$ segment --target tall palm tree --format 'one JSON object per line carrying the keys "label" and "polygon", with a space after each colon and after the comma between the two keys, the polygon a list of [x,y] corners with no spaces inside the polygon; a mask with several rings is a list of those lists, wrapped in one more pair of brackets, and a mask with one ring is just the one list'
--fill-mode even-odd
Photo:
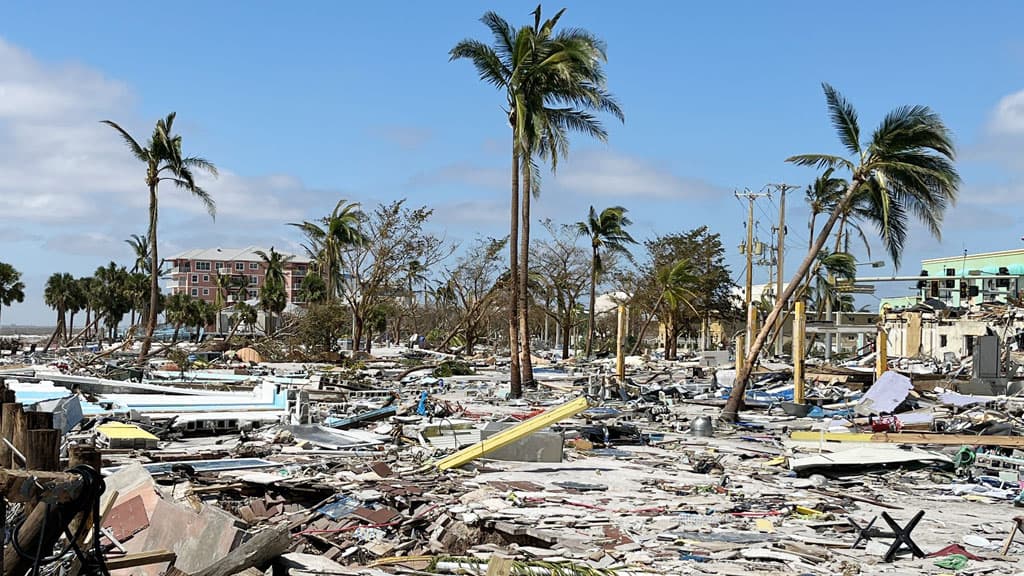
{"label": "tall palm tree", "polygon": [[130,238],[124,241],[132,248],[135,258],[130,269],[131,273],[144,273],[148,274],[151,267],[149,248],[149,237],[145,235],[132,234]]}
{"label": "tall palm tree", "polygon": [[21,273],[11,265],[7,263],[0,262],[0,314],[2,311],[3,307],[7,307],[16,302],[20,303],[24,301],[25,294],[24,293],[25,286],[21,279]]}
{"label": "tall palm tree", "polygon": [[101,121],[117,130],[133,155],[146,165],[146,183],[149,195],[149,220],[148,237],[150,264],[150,300],[146,330],[139,357],[142,362],[149,353],[153,334],[157,321],[159,298],[159,265],[157,245],[158,211],[158,190],[161,182],[168,182],[198,198],[206,207],[212,218],[216,215],[215,202],[208,192],[195,182],[194,170],[204,172],[216,177],[218,173],[216,167],[204,158],[184,155],[182,149],[182,136],[172,133],[176,114],[172,112],[158,121],[149,140],[144,147],[123,128],[113,121],[107,120]]}
{"label": "tall palm tree", "polygon": [[49,348],[54,341],[61,343],[67,336],[66,314],[74,299],[75,281],[74,277],[68,273],[54,273],[48,279],[44,289],[44,303],[55,310],[57,317],[57,324],[54,332],[44,350]]}
{"label": "tall palm tree", "polygon": [[340,280],[342,265],[342,254],[346,249],[363,244],[367,239],[361,229],[361,224],[365,217],[360,208],[360,204],[340,199],[331,214],[316,221],[308,221],[288,224],[300,229],[306,236],[308,241],[304,246],[309,256],[313,261],[319,274],[326,284],[329,299],[334,300],[338,297],[342,284]]}
{"label": "tall palm tree", "polygon": [[[481,20],[492,31],[494,46],[475,40],[462,40],[450,52],[450,60],[470,59],[482,79],[505,93],[507,108],[507,120],[512,130],[512,173],[509,254],[510,273],[517,281],[510,283],[509,329],[512,358],[511,384],[513,396],[521,396],[522,382],[533,381],[530,361],[528,312],[530,200],[537,188],[534,155],[546,156],[555,167],[559,156],[565,156],[568,149],[568,131],[580,131],[604,140],[606,133],[590,111],[597,110],[609,112],[621,119],[621,109],[606,90],[602,65],[605,60],[604,43],[582,29],[554,30],[565,9],[543,22],[539,5],[534,12],[534,25],[514,28],[494,12],[486,12]],[[522,209],[520,214],[520,170],[523,178]]]}
{"label": "tall palm tree", "polygon": [[287,305],[287,294],[284,271],[284,264],[292,259],[292,256],[287,256],[275,251],[272,246],[268,252],[260,250],[254,251],[263,261],[265,272],[264,284],[260,287],[260,306],[267,315],[267,330],[268,334],[273,332],[273,324],[274,316],[281,314]]}
{"label": "tall palm tree", "polygon": [[576,226],[580,235],[589,238],[592,250],[589,305],[588,312],[589,322],[585,353],[588,357],[592,354],[595,329],[595,310],[597,282],[604,272],[603,252],[607,254],[618,253],[631,258],[627,245],[637,243],[625,229],[633,222],[626,216],[627,209],[620,206],[608,207],[599,213],[591,205],[587,220],[578,222]]}
{"label": "tall palm tree", "polygon": [[790,157],[787,161],[802,166],[839,169],[849,172],[847,187],[818,234],[814,243],[773,308],[750,348],[747,361],[737,372],[736,382],[722,414],[722,419],[734,421],[737,417],[750,373],[783,307],[801,284],[843,213],[851,206],[862,206],[866,218],[875,225],[894,265],[898,267],[906,239],[911,214],[923,223],[936,238],[940,237],[942,220],[947,207],[955,202],[961,180],[953,163],[955,152],[951,134],[937,113],[924,106],[904,106],[889,112],[866,142],[862,141],[857,113],[851,104],[829,84],[822,84],[832,123],[842,145],[853,159],[837,155],[807,154]]}

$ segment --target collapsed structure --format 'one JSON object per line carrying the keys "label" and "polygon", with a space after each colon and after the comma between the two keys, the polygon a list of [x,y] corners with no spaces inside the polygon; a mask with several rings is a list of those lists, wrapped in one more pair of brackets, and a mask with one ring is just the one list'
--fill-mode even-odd
{"label": "collapsed structure", "polygon": [[834,332],[831,353],[848,361],[796,363],[764,361],[756,371],[740,424],[728,427],[715,421],[736,373],[728,354],[709,350],[675,362],[640,356],[549,363],[536,357],[538,384],[521,399],[509,399],[507,357],[461,357],[409,347],[377,348],[372,356],[338,365],[265,363],[253,349],[222,355],[200,369],[154,364],[143,374],[118,369],[90,355],[46,357],[29,351],[5,357],[0,415],[0,484],[7,525],[3,574],[184,574],[210,576],[241,573],[396,574],[914,574],[933,569],[1016,573],[1024,545],[1015,538],[1021,523],[1024,401],[1019,399],[1019,320],[1013,297],[939,307],[926,280],[921,300],[877,316],[886,345],[870,351],[871,325],[851,317],[831,327],[808,325],[807,334]]}

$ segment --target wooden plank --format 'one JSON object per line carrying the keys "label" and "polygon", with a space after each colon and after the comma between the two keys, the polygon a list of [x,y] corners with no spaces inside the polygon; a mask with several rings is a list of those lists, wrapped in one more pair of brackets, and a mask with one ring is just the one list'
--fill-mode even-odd
{"label": "wooden plank", "polygon": [[192,575],[195,576],[230,576],[253,566],[260,566],[269,562],[287,551],[291,544],[291,536],[287,525],[281,525],[263,531],[227,554],[224,558],[217,560],[215,564]]}
{"label": "wooden plank", "polygon": [[905,444],[958,445],[978,445],[1020,448],[1024,448],[1024,437],[1012,436],[987,436],[956,434],[917,433],[877,433],[872,435],[872,442]]}
{"label": "wooden plank", "polygon": [[77,496],[81,477],[75,474],[29,470],[30,471],[0,469],[0,494],[13,502],[25,502],[39,497],[45,491],[39,489],[39,485],[43,486],[45,490],[49,490],[52,485],[67,485],[66,498],[59,498],[60,501],[67,501]]}
{"label": "wooden plank", "polygon": [[177,556],[175,552],[166,550],[158,550],[139,553],[129,554],[119,557],[107,558],[105,561],[108,570],[116,570],[154,564],[168,562],[174,562]]}
{"label": "wooden plank", "polygon": [[796,441],[818,442],[822,440],[829,442],[872,442],[875,435],[871,434],[849,433],[823,433],[819,431],[793,431],[790,435],[790,439]]}

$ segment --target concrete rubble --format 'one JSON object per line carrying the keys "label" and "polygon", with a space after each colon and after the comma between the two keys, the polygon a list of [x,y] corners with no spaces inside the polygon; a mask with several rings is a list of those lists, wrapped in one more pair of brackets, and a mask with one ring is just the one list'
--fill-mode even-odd
{"label": "concrete rubble", "polygon": [[[716,420],[734,374],[720,359],[671,362],[629,357],[626,382],[618,383],[611,360],[537,365],[538,384],[519,400],[508,400],[506,359],[485,357],[461,360],[458,369],[435,370],[444,358],[393,347],[347,369],[320,365],[242,365],[138,382],[102,378],[42,365],[3,368],[4,404],[52,406],[65,460],[81,446],[99,450],[106,487],[96,503],[103,514],[97,546],[117,575],[310,574],[843,574],[1024,574],[1024,535],[1013,539],[1023,518],[1024,401],[1005,389],[989,396],[959,392],[956,381],[891,371],[879,378],[847,367],[809,367],[806,417],[782,408],[793,400],[788,364],[763,362],[738,425],[723,425]],[[14,498],[14,480],[6,480],[9,532],[27,523],[32,504],[57,489],[40,479],[36,500]],[[72,572],[76,555],[69,551],[39,569],[50,574]],[[16,454],[4,466],[22,469]],[[64,551],[59,534],[50,544]],[[61,459],[53,473],[70,466]]]}

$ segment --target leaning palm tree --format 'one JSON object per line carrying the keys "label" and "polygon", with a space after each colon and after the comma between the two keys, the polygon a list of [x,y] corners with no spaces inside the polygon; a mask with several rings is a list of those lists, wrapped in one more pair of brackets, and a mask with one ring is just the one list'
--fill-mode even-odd
{"label": "leaning palm tree", "polygon": [[173,133],[174,112],[158,120],[149,141],[143,146],[123,128],[113,121],[107,120],[102,121],[118,131],[133,155],[146,165],[146,183],[149,195],[149,221],[148,236],[150,268],[150,300],[146,330],[139,357],[142,362],[149,353],[153,334],[157,321],[159,298],[159,265],[157,245],[158,205],[158,190],[161,182],[167,182],[190,193],[203,203],[211,216],[215,217],[215,202],[208,192],[195,182],[194,170],[205,172],[215,177],[218,173],[216,167],[210,162],[200,157],[184,155],[182,149],[182,136]]}
{"label": "leaning palm tree", "polygon": [[625,229],[632,223],[625,215],[628,210],[620,206],[609,207],[598,213],[592,205],[587,220],[578,222],[576,226],[580,235],[588,237],[590,241],[592,250],[589,305],[588,313],[589,321],[585,352],[588,357],[592,354],[595,329],[595,315],[596,289],[598,281],[605,271],[602,253],[616,253],[631,257],[627,245],[637,243]]}
{"label": "leaning palm tree", "polygon": [[306,236],[308,241],[304,246],[309,256],[313,261],[317,271],[326,284],[328,299],[334,300],[338,297],[341,286],[342,254],[348,248],[361,245],[367,241],[360,226],[365,217],[358,203],[351,203],[341,198],[330,214],[316,221],[308,221],[288,224],[300,229]]}
{"label": "leaning palm tree", "polygon": [[[607,137],[591,110],[608,111],[621,119],[621,110],[606,90],[602,65],[605,59],[604,44],[591,34],[579,29],[554,30],[564,10],[547,20],[541,21],[541,10],[539,6],[534,12],[534,25],[514,28],[494,12],[485,13],[481,20],[491,31],[494,38],[493,46],[474,40],[463,40],[450,51],[450,59],[470,59],[481,79],[504,92],[507,108],[506,117],[512,130],[512,163],[509,256],[510,273],[517,281],[509,283],[509,332],[512,361],[511,384],[513,397],[521,395],[523,382],[532,382],[528,333],[529,234],[530,200],[537,189],[534,155],[549,157],[554,167],[559,156],[565,156],[568,148],[567,132],[578,131],[603,139]],[[520,172],[523,178],[522,211],[520,215]]]}
{"label": "leaning palm tree", "polygon": [[890,112],[866,142],[862,141],[857,114],[852,105],[830,85],[822,84],[833,126],[842,144],[852,159],[837,155],[809,154],[793,156],[786,161],[803,166],[849,171],[848,184],[807,254],[771,311],[750,347],[747,362],[737,370],[736,382],[721,416],[725,420],[736,421],[749,375],[782,309],[802,283],[844,211],[855,205],[863,208],[865,216],[874,224],[893,263],[898,267],[906,239],[911,214],[923,223],[936,238],[940,237],[942,221],[946,208],[955,202],[961,180],[953,163],[955,152],[950,132],[937,113],[924,106],[904,106]]}
{"label": "leaning palm tree", "polygon": [[20,303],[24,301],[25,294],[24,293],[25,286],[21,279],[21,273],[11,265],[7,263],[0,262],[0,312],[2,312],[3,307],[7,307],[16,302]]}

